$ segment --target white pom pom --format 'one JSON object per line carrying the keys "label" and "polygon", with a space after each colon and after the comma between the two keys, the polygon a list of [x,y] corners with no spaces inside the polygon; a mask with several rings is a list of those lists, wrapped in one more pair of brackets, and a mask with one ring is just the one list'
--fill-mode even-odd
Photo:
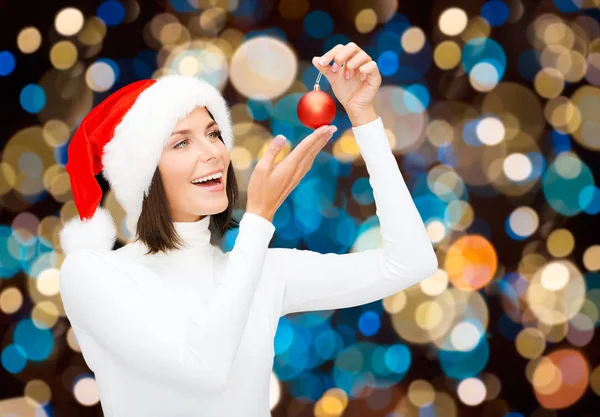
{"label": "white pom pom", "polygon": [[84,222],[77,216],[67,222],[60,232],[59,237],[60,245],[62,250],[66,255],[80,249],[107,250],[112,250],[116,239],[117,231],[112,217],[109,211],[100,206],[96,210],[92,218]]}

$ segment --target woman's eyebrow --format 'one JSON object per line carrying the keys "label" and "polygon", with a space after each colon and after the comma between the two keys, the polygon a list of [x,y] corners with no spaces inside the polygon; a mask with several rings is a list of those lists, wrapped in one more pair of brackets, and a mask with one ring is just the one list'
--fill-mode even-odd
{"label": "woman's eyebrow", "polygon": [[[171,134],[171,136],[173,136],[179,134],[187,134],[191,133],[191,130],[187,129],[183,129],[185,130],[176,131]],[[213,120],[206,126],[205,131],[209,129],[213,126],[217,125],[217,123]]]}

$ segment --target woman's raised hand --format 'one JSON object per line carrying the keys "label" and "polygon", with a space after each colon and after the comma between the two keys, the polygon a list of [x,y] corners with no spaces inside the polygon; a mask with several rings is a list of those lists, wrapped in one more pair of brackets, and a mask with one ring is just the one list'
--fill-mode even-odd
{"label": "woman's raised hand", "polygon": [[315,158],[337,129],[333,126],[324,125],[318,128],[299,143],[293,151],[277,164],[274,163],[285,143],[285,138],[281,136],[276,137],[271,143],[255,167],[248,185],[247,198],[247,207],[246,212],[257,214],[272,222],[275,212],[312,166]]}

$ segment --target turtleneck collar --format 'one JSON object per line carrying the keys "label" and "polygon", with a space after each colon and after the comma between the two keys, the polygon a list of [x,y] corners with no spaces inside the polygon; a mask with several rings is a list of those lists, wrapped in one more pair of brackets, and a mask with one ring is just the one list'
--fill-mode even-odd
{"label": "turtleneck collar", "polygon": [[212,248],[210,241],[211,237],[211,232],[209,229],[211,215],[206,215],[203,219],[191,222],[173,222],[175,230],[187,246],[181,250],[192,250],[199,253],[207,251]]}

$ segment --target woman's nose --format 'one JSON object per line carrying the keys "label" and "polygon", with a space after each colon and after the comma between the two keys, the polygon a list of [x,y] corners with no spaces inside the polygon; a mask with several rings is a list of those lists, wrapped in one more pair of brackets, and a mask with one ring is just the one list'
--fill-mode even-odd
{"label": "woman's nose", "polygon": [[209,143],[204,143],[206,144],[201,144],[198,148],[198,153],[199,157],[203,159],[208,160],[212,158],[217,158],[220,156],[220,152],[221,152],[217,146],[213,144]]}

